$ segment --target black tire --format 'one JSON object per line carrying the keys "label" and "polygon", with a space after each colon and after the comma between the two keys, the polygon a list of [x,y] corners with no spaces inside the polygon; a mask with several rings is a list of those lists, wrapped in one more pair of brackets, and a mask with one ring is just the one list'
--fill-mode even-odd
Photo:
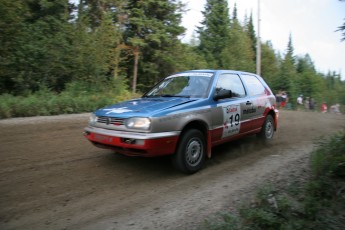
{"label": "black tire", "polygon": [[266,119],[260,132],[258,135],[259,138],[264,141],[268,141],[272,139],[274,135],[274,120],[272,116],[273,115],[267,115]]}
{"label": "black tire", "polygon": [[201,131],[194,129],[190,129],[183,133],[180,140],[175,153],[172,157],[172,161],[175,168],[180,171],[184,173],[190,174],[194,173],[198,171],[203,167],[205,160],[205,155],[206,149],[205,138]]}

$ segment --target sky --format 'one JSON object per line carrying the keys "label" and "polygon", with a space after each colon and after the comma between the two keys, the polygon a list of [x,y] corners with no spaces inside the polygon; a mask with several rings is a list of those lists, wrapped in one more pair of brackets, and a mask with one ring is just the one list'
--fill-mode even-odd
{"label": "sky", "polygon": [[[345,2],[341,2],[337,0],[260,0],[260,14],[261,18],[260,29],[260,33],[262,42],[271,41],[275,50],[285,54],[290,34],[291,34],[295,55],[302,56],[309,54],[318,72],[325,73],[329,71],[335,71],[341,74],[343,80],[345,80],[345,41],[341,42],[342,32],[334,32],[344,23],[345,13]],[[186,9],[188,10],[183,16],[182,25],[187,28],[185,35],[181,41],[189,42],[193,32],[203,19],[201,12],[204,8],[206,0],[181,0],[187,4]],[[232,12],[234,4],[237,6],[238,17],[242,22],[247,14],[248,17],[252,12],[255,29],[257,33],[258,0],[228,0],[228,6]]]}

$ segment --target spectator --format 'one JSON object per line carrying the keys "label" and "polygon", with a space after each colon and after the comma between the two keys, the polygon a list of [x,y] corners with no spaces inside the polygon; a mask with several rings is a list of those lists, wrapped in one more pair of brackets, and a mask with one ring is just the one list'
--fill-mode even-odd
{"label": "spectator", "polygon": [[281,103],[281,107],[285,108],[286,104],[288,101],[288,97],[286,93],[287,92],[283,92],[281,97],[282,99]]}
{"label": "spectator", "polygon": [[309,99],[309,109],[313,111],[314,111],[315,107],[315,102],[313,98],[311,96]]}
{"label": "spectator", "polygon": [[328,108],[327,109],[327,105],[324,101],[324,103],[322,103],[321,107],[321,111],[322,113],[326,113]]}
{"label": "spectator", "polygon": [[340,114],[340,108],[339,110],[340,105],[338,104],[334,104],[336,105],[332,105],[330,108],[330,112],[333,113]]}
{"label": "spectator", "polygon": [[303,104],[303,95],[299,95],[299,97],[297,99],[297,107],[298,109],[302,108]]}
{"label": "spectator", "polygon": [[308,110],[309,110],[309,99],[310,101],[309,97],[307,97],[304,104],[305,105],[305,109]]}

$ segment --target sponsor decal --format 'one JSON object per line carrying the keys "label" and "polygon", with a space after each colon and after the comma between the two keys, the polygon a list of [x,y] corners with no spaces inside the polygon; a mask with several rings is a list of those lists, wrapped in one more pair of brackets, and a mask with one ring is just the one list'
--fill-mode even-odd
{"label": "sponsor decal", "polygon": [[115,113],[119,114],[118,113],[132,112],[133,111],[126,108],[128,107],[124,107],[120,108],[106,109],[104,109],[102,110],[107,111],[109,112],[106,112],[106,114]]}
{"label": "sponsor decal", "polygon": [[223,131],[222,138],[228,137],[239,133],[240,129],[240,119],[241,121],[240,112],[240,105],[228,105],[222,107],[223,111]]}
{"label": "sponsor decal", "polygon": [[243,114],[248,114],[257,112],[256,111],[256,109],[254,108],[249,108],[251,109],[247,109],[243,110]]}

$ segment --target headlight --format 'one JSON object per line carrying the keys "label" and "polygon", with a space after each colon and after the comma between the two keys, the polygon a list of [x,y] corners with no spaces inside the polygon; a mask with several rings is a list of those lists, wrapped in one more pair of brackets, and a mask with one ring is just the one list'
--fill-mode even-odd
{"label": "headlight", "polygon": [[97,116],[93,113],[92,113],[89,119],[89,123],[92,124],[96,123],[97,121]]}
{"label": "headlight", "polygon": [[150,127],[151,122],[149,118],[134,117],[126,120],[125,125],[128,129],[135,129],[144,130],[148,130]]}

